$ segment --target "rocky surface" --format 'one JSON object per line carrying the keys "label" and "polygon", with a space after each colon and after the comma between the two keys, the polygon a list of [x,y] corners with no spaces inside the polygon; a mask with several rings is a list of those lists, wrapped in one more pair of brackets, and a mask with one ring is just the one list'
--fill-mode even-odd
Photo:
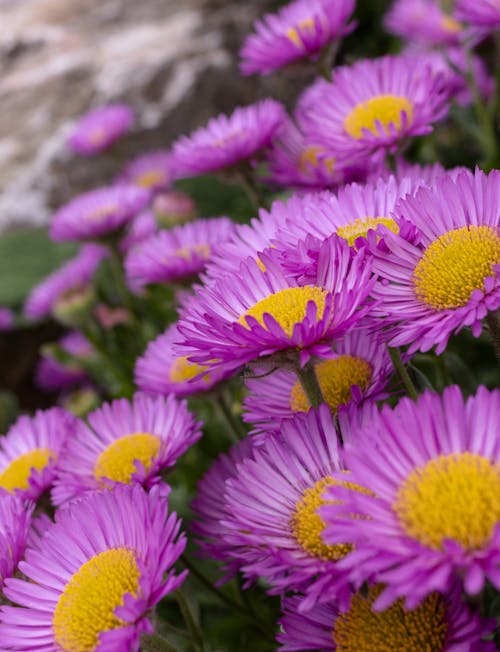
{"label": "rocky surface", "polygon": [[242,78],[238,76],[236,53],[253,20],[271,7],[270,1],[232,2],[224,0],[23,0],[0,0],[1,33],[0,48],[0,230],[17,223],[45,224],[53,209],[79,191],[104,182],[116,169],[117,161],[108,156],[97,159],[79,159],[66,150],[65,140],[74,120],[89,108],[115,101],[125,101],[133,105],[138,117],[135,129],[119,147],[118,154],[121,159],[146,150],[167,146],[177,135],[205,122],[209,116],[270,94],[279,95],[275,79]]}

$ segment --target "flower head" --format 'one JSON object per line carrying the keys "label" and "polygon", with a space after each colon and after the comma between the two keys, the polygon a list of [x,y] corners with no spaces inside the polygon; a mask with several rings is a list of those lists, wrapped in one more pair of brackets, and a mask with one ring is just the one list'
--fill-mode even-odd
{"label": "flower head", "polygon": [[86,156],[97,154],[105,150],[122,136],[130,127],[134,119],[134,115],[131,107],[125,104],[114,104],[97,108],[82,116],[76,125],[68,140],[69,147],[78,154]]}
{"label": "flower head", "polygon": [[140,486],[125,486],[89,496],[56,513],[56,523],[48,526],[36,549],[28,549],[21,567],[26,579],[8,579],[4,591],[11,601],[20,606],[2,608],[0,635],[4,649],[42,651],[126,650],[138,652],[141,633],[153,631],[147,614],[163,596],[177,588],[184,580],[185,572],[176,577],[171,568],[185,548],[185,536],[178,537],[180,523],[174,513],[167,517],[167,504],[160,492],[152,490],[148,495]]}
{"label": "flower head", "polygon": [[96,239],[111,232],[116,231],[127,223],[145,207],[150,197],[150,192],[144,188],[136,186],[123,184],[93,190],[78,196],[58,210],[53,217],[50,227],[50,236],[56,241],[75,241]]}
{"label": "flower head", "polygon": [[135,185],[153,191],[157,191],[165,189],[169,187],[173,180],[173,172],[171,164],[171,153],[168,151],[159,151],[151,152],[138,156],[126,165],[119,176],[117,181],[121,183]]}
{"label": "flower head", "polygon": [[274,14],[267,14],[254,24],[254,33],[248,36],[240,52],[242,73],[246,75],[256,73],[266,74],[293,62],[309,57],[316,59],[323,49],[333,41],[341,38],[352,30],[353,26],[346,24],[354,10],[354,0],[294,0]]}
{"label": "flower head", "polygon": [[201,436],[200,426],[188,410],[185,402],[178,402],[172,395],[165,398],[136,394],[132,401],[118,399],[104,405],[87,416],[88,425],[80,421],[72,438],[68,440],[59,466],[57,479],[52,494],[54,503],[59,505],[78,496],[87,491],[107,488],[118,483],[139,483],[148,487],[160,481],[160,471],[169,467]]}
{"label": "flower head", "polygon": [[469,325],[475,337],[481,333],[481,321],[487,313],[500,307],[500,214],[498,208],[500,200],[500,171],[493,170],[488,176],[479,170],[474,174],[468,171],[461,172],[453,178],[449,175],[438,178],[432,188],[420,188],[413,197],[409,196],[399,201],[394,213],[396,219],[409,221],[419,232],[418,242],[411,242],[398,234],[386,232],[382,241],[371,247],[375,268],[384,282],[376,286],[374,294],[378,300],[377,313],[389,324],[396,325],[390,344],[396,346],[410,344],[410,353],[417,350],[426,351],[435,346],[438,353],[443,351],[451,334]]}
{"label": "flower head", "polygon": [[440,3],[436,0],[396,0],[384,20],[386,29],[391,33],[404,38],[409,42],[425,46],[442,45],[457,45],[463,37],[463,26],[450,15],[441,10]]}
{"label": "flower head", "polygon": [[58,391],[81,384],[88,380],[88,374],[79,363],[79,359],[81,360],[89,357],[93,355],[94,351],[93,347],[83,334],[77,331],[72,331],[59,340],[58,345],[62,352],[74,358],[68,363],[59,361],[50,351],[42,351],[42,356],[37,366],[35,377],[35,381],[38,387],[46,391]]}
{"label": "flower head", "polygon": [[264,147],[268,146],[285,119],[285,110],[281,104],[271,99],[267,99],[250,106],[237,108],[229,117],[224,114],[210,120],[206,126],[197,130],[189,136],[180,137],[173,146],[173,165],[179,178],[220,171],[253,159]]}
{"label": "flower head", "polygon": [[457,19],[465,22],[472,26],[481,28],[488,31],[493,31],[500,28],[500,7],[497,0],[456,0],[454,15]]}
{"label": "flower head", "polygon": [[65,441],[73,436],[76,422],[74,417],[60,408],[52,408],[45,411],[38,410],[34,417],[22,416],[14,423],[4,437],[0,439],[0,488],[12,493],[17,493],[24,498],[36,500],[48,489],[52,486],[57,466],[60,461],[60,452]]}
{"label": "flower head", "polygon": [[23,557],[30,527],[31,517],[34,505],[18,496],[15,496],[5,492],[0,492],[0,591],[6,579],[13,576],[17,568],[20,561]]}
{"label": "flower head", "polygon": [[388,586],[375,602],[376,608],[383,609],[395,599],[405,596],[407,608],[413,608],[434,590],[447,592],[454,577],[459,578],[468,594],[477,594],[488,578],[498,590],[500,583],[498,571],[500,561],[500,444],[496,433],[500,406],[500,391],[489,392],[483,387],[465,402],[458,386],[445,388],[442,396],[427,392],[415,402],[403,398],[393,410],[386,406],[372,416],[371,422],[354,431],[346,447],[345,458],[354,483],[358,483],[374,493],[364,494],[344,488],[331,487],[324,495],[334,502],[320,509],[321,516],[328,525],[322,537],[330,544],[348,540],[355,545],[354,552],[341,565],[349,568],[351,579],[357,584],[368,578]]}

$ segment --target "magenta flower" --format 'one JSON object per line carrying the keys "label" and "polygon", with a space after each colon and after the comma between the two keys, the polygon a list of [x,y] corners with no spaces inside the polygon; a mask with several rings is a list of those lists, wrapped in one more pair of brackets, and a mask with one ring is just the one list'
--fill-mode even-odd
{"label": "magenta flower", "polygon": [[25,499],[36,500],[48,489],[52,486],[57,466],[60,461],[60,453],[65,440],[73,436],[76,425],[76,419],[70,414],[59,408],[52,408],[45,411],[37,411],[34,417],[22,416],[12,425],[6,435],[0,439],[0,488],[12,493],[18,494]]}
{"label": "magenta flower", "polygon": [[31,290],[24,307],[24,313],[28,319],[40,319],[58,312],[58,306],[78,299],[81,295],[88,294],[92,279],[103,258],[108,254],[105,248],[94,244],[83,245],[78,255],[56,270]]}
{"label": "magenta flower", "polygon": [[49,230],[51,238],[57,241],[68,241],[93,240],[116,231],[129,222],[145,207],[150,198],[150,193],[146,189],[131,185],[118,185],[105,187],[82,194],[73,199],[57,211],[52,219]]}
{"label": "magenta flower", "polygon": [[95,109],[82,116],[68,139],[68,145],[75,153],[86,156],[96,155],[109,147],[126,133],[134,121],[134,115],[131,107],[125,104],[113,104]]}
{"label": "magenta flower", "polygon": [[352,160],[376,153],[394,152],[412,137],[429,133],[432,129],[432,124],[442,119],[448,111],[448,93],[446,81],[442,75],[436,74],[430,65],[423,65],[420,56],[400,55],[360,61],[350,66],[336,68],[333,83],[320,85],[305,110],[308,120],[308,130],[306,135],[311,142],[330,151],[335,152],[338,158]]}
{"label": "magenta flower", "polygon": [[437,0],[395,0],[384,21],[387,31],[403,38],[409,42],[424,46],[445,45],[457,45],[463,38],[463,26],[452,17],[441,9],[440,4]]}
{"label": "magenta flower", "polygon": [[285,110],[281,104],[271,99],[266,99],[250,106],[237,108],[229,117],[224,114],[210,120],[206,126],[195,131],[188,137],[183,135],[174,143],[172,164],[176,171],[177,177],[186,177],[221,171],[241,163],[252,161],[259,152],[268,145],[281,127],[285,119]]}
{"label": "magenta flower", "polygon": [[26,544],[28,537],[34,504],[21,498],[2,491],[0,494],[0,590],[2,589],[6,579],[13,576],[17,569],[19,562],[23,558]]}
{"label": "magenta flower", "polygon": [[117,182],[119,183],[135,185],[153,191],[158,191],[168,188],[172,184],[173,178],[173,171],[171,163],[171,152],[161,150],[160,151],[150,152],[137,157],[127,164],[118,177]]}
{"label": "magenta flower", "polygon": [[448,175],[437,179],[433,188],[421,188],[413,197],[409,196],[399,202],[394,211],[397,220],[408,220],[418,231],[418,241],[410,241],[398,234],[386,232],[382,241],[371,246],[375,269],[384,281],[375,287],[374,294],[378,301],[376,311],[386,324],[395,326],[391,341],[392,346],[409,345],[410,353],[418,350],[427,351],[435,346],[438,354],[444,350],[451,335],[470,325],[476,338],[481,332],[483,319],[490,312],[500,307],[500,214],[498,208],[500,200],[500,171],[494,169],[488,176],[479,170],[474,174],[466,170],[452,177]]}
{"label": "magenta flower", "polygon": [[11,601],[20,606],[2,606],[0,633],[3,649],[53,652],[64,650],[118,650],[138,652],[140,635],[153,630],[149,617],[150,611],[166,594],[178,588],[185,578],[185,572],[175,576],[172,567],[184,550],[186,542],[184,535],[178,536],[180,523],[174,512],[167,517],[167,504],[160,492],[153,490],[148,494],[139,486],[125,486],[89,496],[56,513],[56,523],[48,526],[37,548],[27,549],[26,560],[19,564],[26,579],[8,579],[4,591]]}
{"label": "magenta flower", "polygon": [[500,443],[497,436],[500,393],[480,387],[476,395],[465,402],[458,386],[445,388],[442,396],[427,392],[415,402],[405,398],[394,409],[384,406],[379,414],[374,414],[370,423],[354,432],[345,452],[346,463],[351,472],[352,481],[373,492],[368,494],[335,485],[324,494],[327,499],[335,501],[320,509],[321,516],[327,524],[323,537],[328,544],[350,541],[355,545],[353,553],[340,563],[357,585],[368,578],[388,586],[375,602],[375,609],[384,609],[396,599],[405,597],[407,608],[412,609],[433,591],[447,592],[454,577],[460,579],[467,593],[478,594],[487,579],[499,590],[500,542]]}
{"label": "magenta flower", "polygon": [[37,366],[35,374],[35,381],[38,387],[48,392],[59,391],[82,384],[89,380],[89,376],[78,360],[84,360],[92,356],[95,352],[93,347],[83,334],[77,331],[72,331],[59,340],[57,344],[63,352],[69,355],[74,359],[71,362],[65,363],[59,361],[49,352],[42,351],[42,356]]}
{"label": "magenta flower", "polygon": [[0,306],[0,331],[8,331],[12,329],[14,325],[15,320],[13,311],[9,308]]}
{"label": "magenta flower", "polygon": [[185,402],[178,402],[173,395],[166,397],[152,397],[136,394],[132,401],[117,399],[100,407],[87,416],[88,425],[79,420],[74,436],[67,442],[58,469],[58,475],[52,494],[54,504],[59,505],[79,496],[87,491],[102,489],[121,483],[139,483],[148,488],[161,481],[160,473],[164,469],[172,466],[178,458],[201,437],[200,425],[188,410]]}
{"label": "magenta flower", "polygon": [[233,232],[234,228],[233,222],[227,217],[200,219],[186,224],[177,226],[169,230],[162,230],[136,246],[128,254],[125,261],[125,271],[130,284],[135,288],[151,283],[163,283],[194,278],[201,273],[212,254],[214,246],[229,239]]}
{"label": "magenta flower", "polygon": [[478,27],[488,31],[493,31],[500,28],[500,6],[497,0],[458,0],[455,4],[455,9],[454,14],[457,19],[465,22],[472,26]]}
{"label": "magenta flower", "polygon": [[354,256],[347,243],[335,236],[325,241],[319,254],[318,273],[313,283],[301,286],[293,279],[284,274],[273,252],[259,256],[265,272],[254,259],[241,264],[238,276],[224,276],[205,287],[199,287],[183,308],[178,327],[184,339],[182,349],[191,361],[207,365],[210,369],[221,367],[233,371],[250,361],[264,358],[278,352],[289,355],[291,360],[305,365],[312,355],[325,356],[330,354],[333,339],[342,335],[356,324],[367,312],[366,300],[373,286],[369,261],[361,254]]}

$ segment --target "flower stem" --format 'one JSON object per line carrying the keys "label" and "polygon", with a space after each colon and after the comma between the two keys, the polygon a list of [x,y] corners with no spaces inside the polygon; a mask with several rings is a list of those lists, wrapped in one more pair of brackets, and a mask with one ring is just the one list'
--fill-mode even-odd
{"label": "flower stem", "polygon": [[387,347],[393,365],[405,388],[409,396],[415,401],[418,397],[418,393],[414,385],[402,360],[400,352],[397,347]]}
{"label": "flower stem", "polygon": [[141,652],[181,652],[177,647],[162,637],[157,634],[143,634],[141,638]]}
{"label": "flower stem", "polygon": [[489,312],[486,317],[485,320],[487,324],[489,332],[497,359],[500,363],[500,310],[495,312]]}
{"label": "flower stem", "polygon": [[178,603],[186,625],[191,635],[193,646],[196,652],[203,652],[204,648],[203,640],[203,636],[199,626],[194,616],[190,605],[181,589],[178,589],[175,594]]}
{"label": "flower stem", "polygon": [[295,371],[307,398],[312,408],[317,408],[320,404],[324,402],[324,399],[321,388],[318,381],[314,365],[312,361],[308,361],[302,368],[298,363],[295,367]]}

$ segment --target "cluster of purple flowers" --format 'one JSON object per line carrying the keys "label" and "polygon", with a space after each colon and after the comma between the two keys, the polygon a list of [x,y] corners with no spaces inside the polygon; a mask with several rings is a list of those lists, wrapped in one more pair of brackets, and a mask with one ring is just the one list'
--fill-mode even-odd
{"label": "cluster of purple flowers", "polygon": [[[156,604],[182,585],[188,571],[177,572],[188,540],[176,513],[169,509],[171,473],[202,436],[202,425],[185,399],[197,396],[207,420],[219,407],[226,428],[238,440],[228,451],[221,436],[218,456],[198,482],[188,530],[202,555],[218,562],[223,584],[239,574],[246,590],[258,585],[281,600],[282,614],[275,637],[281,651],[380,652],[391,650],[442,652],[491,652],[495,626],[483,604],[500,593],[500,390],[480,385],[464,396],[459,385],[423,389],[423,380],[408,367],[419,353],[434,361],[463,330],[475,339],[488,332],[500,356],[500,170],[411,164],[405,158],[410,145],[447,119],[451,106],[483,105],[483,120],[496,100],[487,63],[472,51],[500,25],[498,1],[458,0],[450,12],[433,0],[395,0],[384,21],[387,31],[406,39],[406,52],[333,67],[331,57],[343,37],[355,29],[353,0],[297,0],[258,21],[241,49],[241,72],[267,74],[300,61],[324,73],[301,93],[290,116],[282,104],[270,98],[217,117],[166,149],[147,153],[124,165],[111,185],[79,195],[56,212],[49,227],[52,239],[82,243],[77,255],[33,289],[24,306],[28,320],[52,317],[73,329],[45,352],[36,372],[39,387],[68,396],[75,386],[105,400],[79,417],[59,406],[17,419],[0,443],[0,648],[20,652],[119,652],[173,648],[158,635]],[[210,173],[240,184],[256,199],[261,186],[291,190],[264,207],[246,224],[236,224],[228,217],[196,218],[193,201],[173,188],[176,180]],[[84,116],[68,141],[74,152],[90,157],[108,149],[132,126],[133,110],[114,104]],[[4,329],[12,326],[12,314],[5,312]]]}

